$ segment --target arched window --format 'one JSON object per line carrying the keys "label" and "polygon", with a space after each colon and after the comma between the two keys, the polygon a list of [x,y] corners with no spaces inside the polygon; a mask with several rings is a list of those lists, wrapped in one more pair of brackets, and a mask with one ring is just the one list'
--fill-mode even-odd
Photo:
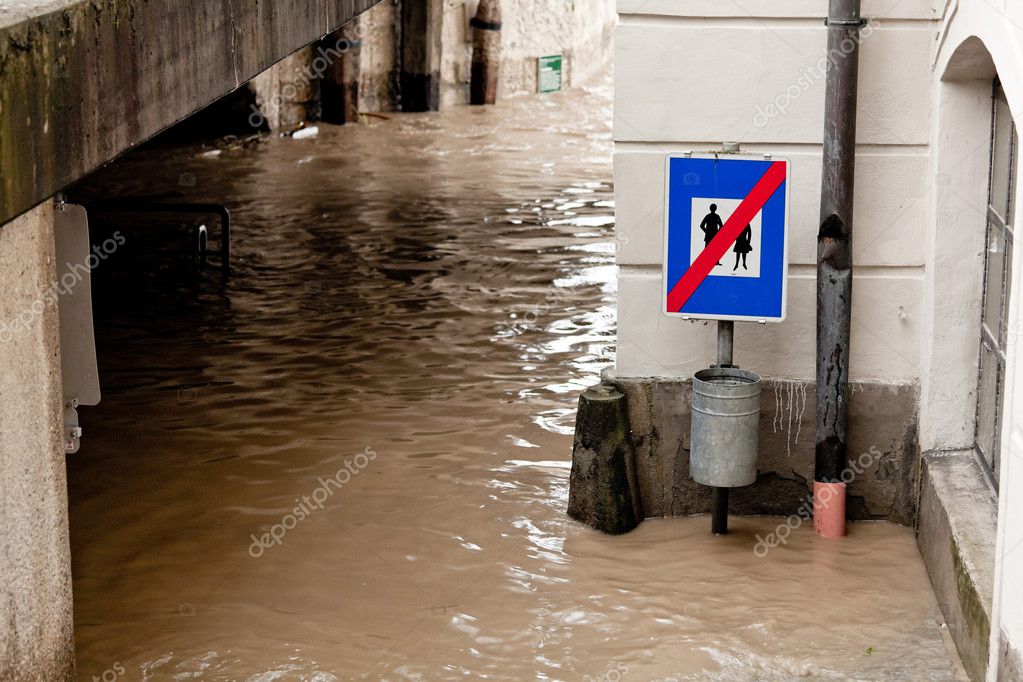
{"label": "arched window", "polygon": [[1010,223],[1014,208],[1017,143],[1017,133],[1004,92],[996,78],[994,87],[990,163],[984,279],[975,446],[996,490],[1000,459],[1001,410],[1004,385],[1007,345],[1017,336],[1008,327],[1008,306],[1013,245],[1013,231]]}

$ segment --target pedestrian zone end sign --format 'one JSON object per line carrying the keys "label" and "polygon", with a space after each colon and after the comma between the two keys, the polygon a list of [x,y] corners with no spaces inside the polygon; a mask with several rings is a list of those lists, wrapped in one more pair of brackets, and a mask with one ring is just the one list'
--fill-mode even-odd
{"label": "pedestrian zone end sign", "polygon": [[788,216],[790,163],[788,159],[762,155],[704,154],[672,154],[666,159],[665,204],[665,244],[663,268],[662,309],[666,315],[698,319],[769,321],[782,322],[786,313]]}

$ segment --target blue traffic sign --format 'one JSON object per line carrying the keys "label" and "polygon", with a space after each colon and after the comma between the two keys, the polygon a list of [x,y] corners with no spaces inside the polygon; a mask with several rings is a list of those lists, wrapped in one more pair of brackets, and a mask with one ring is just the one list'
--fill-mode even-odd
{"label": "blue traffic sign", "polygon": [[669,156],[666,163],[664,276],[662,309],[667,315],[688,318],[727,320],[782,321],[785,316],[787,281],[788,192],[789,160],[775,157],[755,156],[682,154]]}

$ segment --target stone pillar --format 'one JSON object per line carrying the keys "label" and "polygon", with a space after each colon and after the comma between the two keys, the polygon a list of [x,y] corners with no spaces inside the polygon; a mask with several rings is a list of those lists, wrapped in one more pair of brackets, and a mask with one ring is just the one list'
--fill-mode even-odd
{"label": "stone pillar", "polygon": [[0,676],[0,680],[62,680],[74,677],[73,623],[66,472],[62,431],[63,419],[58,316],[56,302],[43,297],[56,278],[52,205],[48,202],[0,227],[0,466]]}

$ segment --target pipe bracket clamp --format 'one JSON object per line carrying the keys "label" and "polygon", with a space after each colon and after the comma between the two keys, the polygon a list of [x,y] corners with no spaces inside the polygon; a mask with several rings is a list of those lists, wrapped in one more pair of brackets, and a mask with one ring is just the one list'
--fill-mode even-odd
{"label": "pipe bracket clamp", "polygon": [[490,31],[501,31],[502,27],[502,22],[492,22],[481,20],[473,16],[469,23],[474,28]]}

